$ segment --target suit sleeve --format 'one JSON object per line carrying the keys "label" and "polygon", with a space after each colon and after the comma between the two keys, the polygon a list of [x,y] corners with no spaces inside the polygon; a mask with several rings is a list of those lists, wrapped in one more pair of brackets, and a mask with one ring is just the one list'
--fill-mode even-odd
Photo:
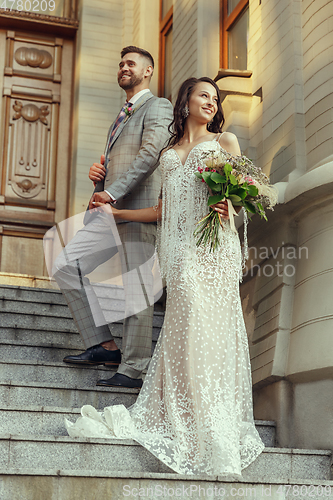
{"label": "suit sleeve", "polygon": [[155,100],[148,110],[145,116],[144,121],[142,140],[140,149],[134,160],[126,172],[123,173],[117,180],[107,187],[107,191],[115,199],[119,201],[129,194],[135,189],[148,177],[152,174],[157,167],[160,152],[165,146],[170,136],[168,129],[173,117],[173,109],[171,104],[167,99],[161,98]]}

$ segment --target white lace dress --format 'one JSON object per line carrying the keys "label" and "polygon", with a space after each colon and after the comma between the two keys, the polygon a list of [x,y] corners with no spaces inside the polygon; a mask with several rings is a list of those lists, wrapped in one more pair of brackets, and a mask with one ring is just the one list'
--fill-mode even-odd
{"label": "white lace dress", "polygon": [[75,424],[67,423],[68,432],[72,436],[131,438],[142,445],[174,471],[184,474],[205,474],[236,477],[262,452],[264,446],[255,428],[253,417],[251,373],[247,339],[239,295],[239,278],[241,270],[241,251],[238,235],[231,230],[227,220],[220,232],[221,246],[214,254],[202,247],[197,248],[193,234],[195,223],[208,213],[206,185],[198,180],[194,174],[201,162],[202,151],[221,149],[219,143],[214,140],[201,143],[192,149],[184,166],[175,150],[169,149],[161,158],[163,189],[163,211],[159,242],[159,255],[161,270],[167,281],[167,300],[164,324],[142,388],[135,404],[128,409],[121,405],[108,407],[101,413],[88,406],[83,407],[82,416]]}

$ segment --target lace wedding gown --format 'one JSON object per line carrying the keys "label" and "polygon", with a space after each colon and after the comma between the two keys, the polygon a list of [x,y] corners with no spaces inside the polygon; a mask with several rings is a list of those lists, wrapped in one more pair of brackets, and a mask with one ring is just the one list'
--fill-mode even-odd
{"label": "lace wedding gown", "polygon": [[247,335],[245,330],[239,294],[239,281],[241,270],[241,251],[238,235],[231,231],[229,221],[224,221],[220,234],[221,245],[217,252],[211,253],[204,247],[196,247],[194,236],[195,223],[208,213],[206,184],[199,182],[194,173],[202,162],[202,152],[223,151],[217,140],[202,143],[191,149],[184,166],[174,148],[169,150],[161,156],[163,210],[158,249],[161,270],[167,281],[167,300],[164,324],[142,388],[135,404],[128,409],[121,405],[108,407],[101,413],[90,406],[83,407],[82,415],[75,424],[66,423],[70,436],[133,438],[176,472],[184,474],[207,474],[234,477],[241,476],[241,470],[249,465],[262,451],[264,446],[254,426],[252,403],[252,387]]}

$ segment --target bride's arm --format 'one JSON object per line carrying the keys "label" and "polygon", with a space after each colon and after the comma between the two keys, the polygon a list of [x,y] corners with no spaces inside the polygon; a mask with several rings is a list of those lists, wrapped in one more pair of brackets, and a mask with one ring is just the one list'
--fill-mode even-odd
{"label": "bride's arm", "polygon": [[144,223],[155,222],[161,219],[162,207],[162,201],[163,200],[159,199],[158,205],[152,207],[141,209],[134,210],[118,209],[115,208],[109,204],[94,203],[96,207],[100,207],[107,213],[112,213],[116,220],[123,220],[135,222],[146,222]]}

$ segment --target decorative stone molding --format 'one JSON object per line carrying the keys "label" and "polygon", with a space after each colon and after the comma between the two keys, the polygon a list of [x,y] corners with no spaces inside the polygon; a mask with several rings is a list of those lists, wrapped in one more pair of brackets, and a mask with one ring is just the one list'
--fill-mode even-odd
{"label": "decorative stone molding", "polygon": [[34,122],[39,119],[43,124],[48,125],[48,121],[47,121],[46,117],[49,113],[48,106],[44,105],[39,108],[35,105],[30,103],[24,106],[21,101],[15,101],[13,107],[14,111],[13,120],[16,120],[22,118],[29,122]]}
{"label": "decorative stone molding", "polygon": [[4,9],[0,9],[0,16],[21,19],[27,19],[27,20],[43,22],[56,25],[66,25],[75,29],[78,29],[79,25],[79,21],[73,19],[61,17],[47,15],[31,12],[27,12],[14,10]]}
{"label": "decorative stone molding", "polygon": [[22,66],[29,66],[35,68],[40,67],[38,68],[44,69],[49,68],[53,61],[52,55],[48,51],[44,50],[40,50],[36,48],[30,47],[21,47],[16,50],[14,55],[16,62]]}
{"label": "decorative stone molding", "polygon": [[30,179],[25,179],[21,182],[18,182],[16,183],[19,188],[24,192],[22,193],[28,193],[32,190],[37,187],[37,184],[33,184]]}

